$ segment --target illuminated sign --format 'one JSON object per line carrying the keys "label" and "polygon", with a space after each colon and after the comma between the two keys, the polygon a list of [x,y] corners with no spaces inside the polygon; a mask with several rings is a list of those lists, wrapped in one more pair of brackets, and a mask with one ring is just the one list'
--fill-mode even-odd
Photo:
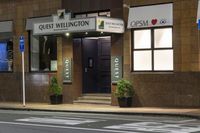
{"label": "illuminated sign", "polygon": [[152,27],[169,26],[173,25],[173,4],[171,3],[169,4],[163,4],[147,6],[134,7],[129,9],[128,26],[129,30],[131,28],[137,28]]}
{"label": "illuminated sign", "polygon": [[63,10],[59,10],[57,14],[58,15],[53,15],[53,21],[49,22],[41,23],[35,23],[34,26],[33,31],[33,35],[42,35],[59,34],[68,33],[83,32],[96,31],[100,32],[117,33],[124,33],[124,21],[120,19],[105,17],[97,17],[79,18],[71,18],[71,13],[64,14]]}

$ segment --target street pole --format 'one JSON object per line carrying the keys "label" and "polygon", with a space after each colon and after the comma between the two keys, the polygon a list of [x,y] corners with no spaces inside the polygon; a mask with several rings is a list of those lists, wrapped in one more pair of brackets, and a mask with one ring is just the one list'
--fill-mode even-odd
{"label": "street pole", "polygon": [[20,51],[22,54],[22,84],[23,98],[23,106],[25,107],[26,106],[25,99],[26,98],[25,95],[25,77],[24,62],[24,52],[25,48],[24,45],[25,41],[24,40],[24,36],[20,36],[19,41],[19,47]]}
{"label": "street pole", "polygon": [[23,91],[23,106],[25,107],[26,106],[25,99],[25,77],[24,64],[24,52],[22,52],[22,77]]}

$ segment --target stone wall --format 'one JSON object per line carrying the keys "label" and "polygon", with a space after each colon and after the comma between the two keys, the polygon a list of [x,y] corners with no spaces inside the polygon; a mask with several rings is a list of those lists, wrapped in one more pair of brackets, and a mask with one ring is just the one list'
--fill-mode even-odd
{"label": "stone wall", "polygon": [[14,53],[13,58],[14,56],[13,72],[11,73],[0,73],[0,86],[1,84],[0,92],[1,90],[0,97],[0,101],[22,101],[22,77],[21,70],[22,72],[21,63],[21,54],[19,51],[19,47],[18,43],[20,34],[25,36],[25,60],[26,82],[26,89],[27,101],[38,102],[46,102],[49,100],[48,95],[47,86],[48,88],[49,78],[49,74],[47,73],[33,73],[29,72],[29,52],[28,33],[25,29],[26,23],[26,19],[28,18],[35,17],[48,16],[54,14],[52,13],[56,13],[57,9],[61,8],[61,0],[1,0],[0,5],[0,21],[11,20],[13,21],[13,43],[14,41],[13,48]]}
{"label": "stone wall", "polygon": [[[173,36],[174,58],[174,72],[146,73],[137,73],[131,72],[130,64],[131,62],[131,48],[130,50],[131,42],[131,31],[128,29],[124,35],[124,73],[125,77],[133,82],[134,87],[135,91],[134,106],[167,107],[200,107],[200,76],[199,69],[200,71],[199,50],[198,33],[196,21],[198,0],[124,0],[124,4],[132,6],[149,5],[153,4],[166,3],[173,2],[173,19],[174,23],[173,28]],[[124,19],[126,23],[128,19],[128,8],[124,8]]]}
{"label": "stone wall", "polygon": [[[174,59],[174,72],[156,73],[137,73],[131,72],[131,30],[126,30],[125,34],[121,35],[112,34],[112,38],[111,55],[123,55],[124,59],[124,77],[133,83],[135,91],[135,95],[133,100],[134,106],[151,107],[199,107],[200,103],[200,76],[199,69],[200,71],[199,35],[196,22],[197,8],[198,0],[125,0],[122,2],[122,0],[95,0],[70,0],[1,0],[0,5],[0,21],[12,20],[14,24],[13,26],[14,56],[14,71],[11,73],[0,73],[0,101],[22,101],[21,97],[22,93],[21,74],[21,55],[19,51],[18,44],[19,36],[23,34],[26,40],[25,49],[26,47],[25,56],[26,82],[26,93],[28,102],[49,102],[48,91],[49,75],[57,75],[59,82],[62,83],[62,62],[65,57],[69,57],[73,58],[73,80],[72,84],[63,84],[64,103],[72,103],[72,101],[82,94],[81,46],[79,44],[73,45],[73,40],[60,35],[57,39],[58,50],[58,73],[34,73],[29,71],[29,54],[28,33],[25,29],[26,19],[32,17],[48,16],[56,13],[57,9],[66,8],[76,13],[81,12],[86,12],[110,9],[112,18],[113,17],[123,18],[127,24],[128,16],[128,8],[123,7],[123,2],[127,5],[134,6],[173,2],[174,7],[173,12],[174,16],[173,35]],[[112,105],[117,105],[117,102],[114,93],[112,93]],[[112,92],[116,91],[115,90],[116,85],[112,85]]]}

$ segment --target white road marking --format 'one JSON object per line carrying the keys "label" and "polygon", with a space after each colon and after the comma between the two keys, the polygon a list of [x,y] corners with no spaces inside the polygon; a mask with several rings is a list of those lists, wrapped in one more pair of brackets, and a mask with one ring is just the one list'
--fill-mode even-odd
{"label": "white road marking", "polygon": [[[182,119],[184,120],[175,120],[177,119],[171,120],[154,119],[144,119],[142,118],[146,116],[141,116],[141,119],[139,115],[139,119],[138,116],[134,116],[133,118],[120,118],[123,117],[131,117],[129,116],[118,115],[106,114],[94,114],[80,113],[72,113],[68,112],[64,113],[60,112],[55,113],[59,116],[63,117],[67,117],[72,115],[76,115],[74,117],[81,118],[86,118],[90,117],[92,119],[110,120],[116,120],[133,121],[145,121],[152,122],[156,121],[160,122],[160,121],[168,123],[176,123],[180,121],[191,121],[191,119],[187,120],[187,117],[186,119],[185,117],[186,120]],[[0,113],[11,114],[22,114],[24,115],[25,114],[34,116],[33,115],[37,116],[40,115],[46,116],[50,116],[53,115],[51,114],[56,115],[50,112],[39,112],[35,111],[27,112],[26,111],[20,112],[22,111],[18,112],[9,110],[9,111],[0,110]],[[147,116],[147,118],[152,118],[148,116]],[[168,117],[171,118],[173,117]],[[77,115],[78,114],[78,117]]]}
{"label": "white road marking", "polygon": [[181,124],[167,124],[159,122],[136,122],[138,123],[133,123],[117,125],[109,126],[103,128],[109,129],[122,130],[131,131],[146,132],[163,133],[189,133],[196,132],[200,131],[200,126],[189,126]]}
{"label": "white road marking", "polygon": [[163,121],[161,122],[170,123],[182,123],[195,122],[198,120],[194,119],[189,119],[187,120],[178,120],[180,121],[168,120]]}
{"label": "white road marking", "polygon": [[38,117],[28,117],[30,118],[18,119],[15,121],[29,122],[42,123],[47,124],[45,123],[50,124],[56,124],[71,125],[85,124],[87,123],[100,122],[100,120],[92,119],[75,118],[65,117],[46,117],[42,118]]}
{"label": "white road marking", "polygon": [[121,133],[136,133],[138,132],[128,131],[119,131],[115,130],[103,129],[99,129],[87,128],[75,127],[63,126],[47,125],[36,124],[24,123],[12,122],[8,122],[0,121],[0,124],[16,125],[22,126],[26,126],[39,127],[45,127],[52,128],[67,129],[78,130],[93,131],[106,132]]}

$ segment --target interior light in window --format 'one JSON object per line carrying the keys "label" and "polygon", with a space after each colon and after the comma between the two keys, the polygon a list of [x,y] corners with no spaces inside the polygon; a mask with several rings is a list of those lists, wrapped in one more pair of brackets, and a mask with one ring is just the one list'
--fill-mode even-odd
{"label": "interior light in window", "polygon": [[154,53],[154,70],[161,70],[172,71],[173,69],[173,50],[155,50]]}
{"label": "interior light in window", "polygon": [[145,71],[152,70],[152,52],[150,50],[147,50],[143,51],[134,51],[134,60],[133,58],[134,64],[134,71]]}
{"label": "interior light in window", "polygon": [[156,29],[154,32],[155,36],[154,41],[155,39],[154,45],[155,43],[155,48],[171,48],[172,46],[172,28],[165,28],[161,29]]}
{"label": "interior light in window", "polygon": [[151,48],[151,31],[149,30],[135,30],[134,33],[134,48],[137,49]]}

